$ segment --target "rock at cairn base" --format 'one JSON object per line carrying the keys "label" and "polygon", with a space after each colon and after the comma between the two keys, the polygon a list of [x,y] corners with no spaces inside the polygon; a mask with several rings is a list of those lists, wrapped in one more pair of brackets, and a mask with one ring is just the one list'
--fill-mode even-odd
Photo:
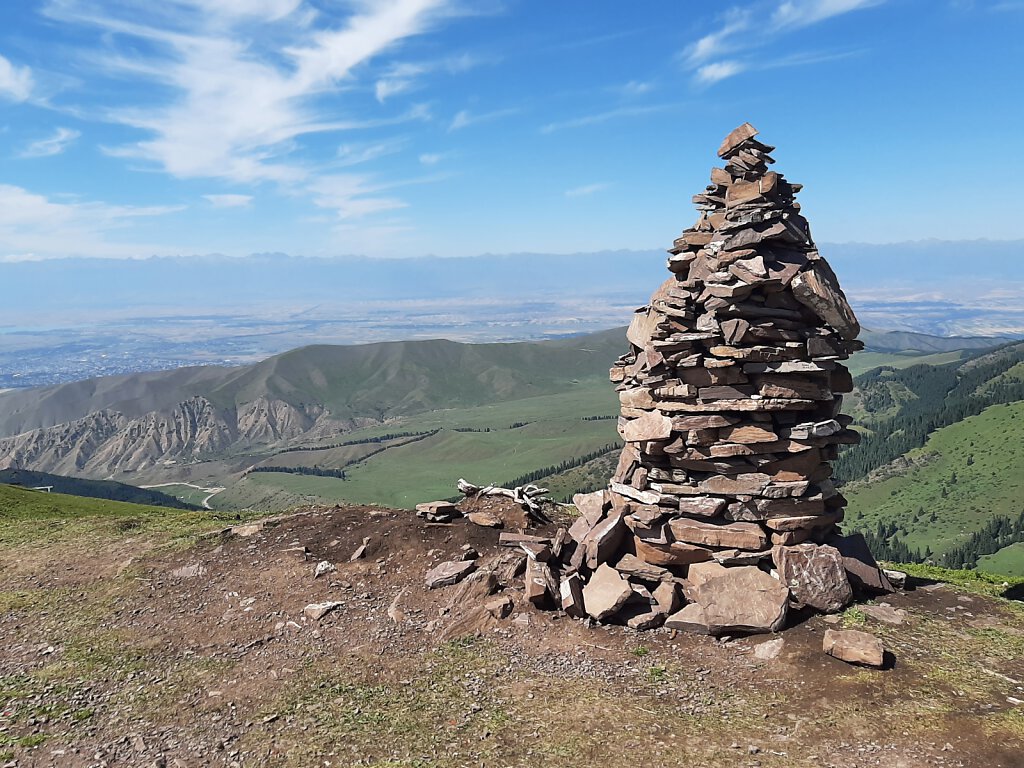
{"label": "rock at cairn base", "polygon": [[865,632],[854,630],[826,630],[823,639],[823,651],[829,655],[851,664],[874,667],[884,667],[884,648],[882,642],[875,636]]}
{"label": "rock at cairn base", "polygon": [[838,528],[846,501],[829,478],[840,446],[859,440],[841,409],[842,394],[853,389],[850,373],[840,362],[864,345],[856,340],[860,327],[831,268],[818,253],[794,195],[801,189],[771,169],[773,148],[759,141],[754,127],[746,123],[729,134],[718,151],[726,166],[712,170],[711,184],[693,199],[700,214],[697,223],[678,237],[669,251],[669,277],[634,315],[626,334],[631,348],[610,369],[621,402],[619,432],[626,444],[607,490],[576,497],[581,516],[569,532],[574,544],[561,575],[583,580],[583,607],[593,619],[626,623],[657,608],[646,596],[662,583],[681,587],[689,602],[667,618],[666,626],[714,634],[775,631],[783,627],[789,607],[831,612],[844,608],[855,590],[885,592],[890,586],[861,540],[841,537]]}

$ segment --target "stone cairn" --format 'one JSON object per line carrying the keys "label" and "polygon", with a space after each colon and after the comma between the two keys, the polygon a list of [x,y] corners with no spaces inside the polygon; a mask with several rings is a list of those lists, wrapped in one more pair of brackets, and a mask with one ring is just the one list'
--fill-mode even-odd
{"label": "stone cairn", "polygon": [[581,517],[552,539],[504,533],[503,543],[527,550],[526,598],[539,606],[560,608],[571,615],[647,629],[659,625],[717,635],[781,630],[791,608],[835,613],[853,600],[854,591],[883,592],[892,589],[860,536],[841,536],[838,527],[846,501],[829,477],[840,445],[858,442],[849,417],[840,413],[842,394],[852,389],[851,373],[839,362],[864,346],[855,339],[860,327],[830,267],[817,251],[794,195],[801,189],[770,169],[772,148],[756,139],[757,131],[746,123],[729,134],[717,152],[726,167],[712,169],[710,186],[693,198],[699,212],[697,224],[683,232],[669,251],[669,277],[634,315],[627,334],[631,349],[610,368],[622,404],[619,431],[626,444],[607,490],[574,497]]}

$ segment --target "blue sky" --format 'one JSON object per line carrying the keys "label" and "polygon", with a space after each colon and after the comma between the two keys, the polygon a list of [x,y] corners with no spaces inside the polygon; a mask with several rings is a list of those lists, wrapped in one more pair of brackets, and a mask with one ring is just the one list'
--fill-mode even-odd
{"label": "blue sky", "polygon": [[732,4],[699,0],[533,0],[30,0],[0,4],[0,260],[70,256],[108,257],[277,251],[310,256],[444,256],[663,247],[696,218],[689,198],[704,186],[720,138],[746,119],[777,149],[778,170],[806,187],[800,198],[819,242],[1024,238],[1020,203],[1024,0],[756,0]]}

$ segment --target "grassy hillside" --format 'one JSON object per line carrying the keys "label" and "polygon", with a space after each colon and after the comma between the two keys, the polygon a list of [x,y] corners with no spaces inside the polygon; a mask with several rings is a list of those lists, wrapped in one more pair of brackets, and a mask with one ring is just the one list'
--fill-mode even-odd
{"label": "grassy hillside", "polygon": [[847,410],[866,434],[861,443],[844,451],[835,465],[835,477],[840,483],[855,480],[921,446],[932,432],[980,412],[989,405],[1024,400],[1024,382],[1010,375],[1024,360],[1024,343],[1019,342],[975,354],[962,364],[930,365],[919,364],[900,370],[890,368],[873,370],[856,378],[856,393],[848,400]]}
{"label": "grassy hillside", "polygon": [[31,390],[0,393],[0,435],[9,435],[69,421],[103,409],[115,410],[134,418],[152,411],[167,411],[190,396],[201,395],[226,411],[266,395],[296,405],[321,404],[338,417],[395,418],[442,408],[462,408],[565,392],[579,381],[606,380],[609,365],[626,347],[623,328],[595,334],[551,341],[491,344],[466,344],[440,340],[380,343],[345,346],[310,346],[278,355],[254,365],[236,368],[205,367],[90,380]]}
{"label": "grassy hillside", "polygon": [[43,539],[49,542],[73,540],[83,544],[88,537],[168,535],[186,537],[197,532],[221,527],[236,517],[205,511],[180,510],[36,491],[0,483],[0,548]]}
{"label": "grassy hillside", "polygon": [[[858,483],[846,491],[849,502],[846,527],[868,531],[896,526],[895,534],[911,548],[939,553],[947,551],[996,516],[1017,516],[1024,508],[1024,401],[988,407],[982,413],[936,431],[928,439],[925,445],[906,454],[906,468],[890,478]],[[989,558],[979,565],[996,572],[1024,575],[1024,560],[1019,547],[995,559]]]}
{"label": "grassy hillside", "polygon": [[853,355],[846,365],[854,376],[883,366],[897,369],[901,369],[920,364],[939,365],[956,362],[963,359],[966,354],[966,350],[959,350],[931,353],[924,353],[916,351],[897,352],[885,351],[878,351],[868,348]]}
{"label": "grassy hillside", "polygon": [[51,486],[53,492],[62,494],[180,509],[199,509],[198,505],[187,503],[173,496],[154,490],[141,488],[113,481],[92,480],[18,469],[0,470],[0,483],[30,488]]}
{"label": "grassy hillside", "polygon": [[978,570],[997,574],[1005,574],[1013,576],[1024,576],[1024,543],[1016,543],[1003,548],[991,555],[986,555],[979,559],[977,566]]}
{"label": "grassy hillside", "polygon": [[[346,467],[346,479],[269,472],[249,474],[211,501],[219,508],[255,507],[269,509],[284,502],[345,501],[410,508],[421,502],[457,495],[456,483],[461,476],[475,483],[506,484],[527,473],[560,464],[619,441],[614,420],[585,421],[571,413],[510,428],[503,418],[493,425],[477,426],[475,431],[443,430],[416,442],[396,440],[393,446]],[[277,456],[266,463],[277,464]],[[292,460],[297,453],[284,454]]]}

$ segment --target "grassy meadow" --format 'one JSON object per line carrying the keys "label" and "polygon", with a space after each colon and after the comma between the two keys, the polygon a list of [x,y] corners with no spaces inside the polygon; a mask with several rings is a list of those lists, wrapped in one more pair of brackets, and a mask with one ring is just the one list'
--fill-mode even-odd
{"label": "grassy meadow", "polygon": [[[980,414],[934,432],[924,447],[910,452],[905,456],[914,466],[900,474],[883,480],[857,483],[848,489],[847,527],[872,529],[879,523],[895,523],[899,528],[898,535],[911,547],[941,552],[956,544],[963,536],[979,529],[990,518],[996,516],[1018,516],[1024,503],[1024,401],[1004,405],[994,405]],[[1017,545],[981,563],[987,571],[1024,575],[1024,547]]]}

